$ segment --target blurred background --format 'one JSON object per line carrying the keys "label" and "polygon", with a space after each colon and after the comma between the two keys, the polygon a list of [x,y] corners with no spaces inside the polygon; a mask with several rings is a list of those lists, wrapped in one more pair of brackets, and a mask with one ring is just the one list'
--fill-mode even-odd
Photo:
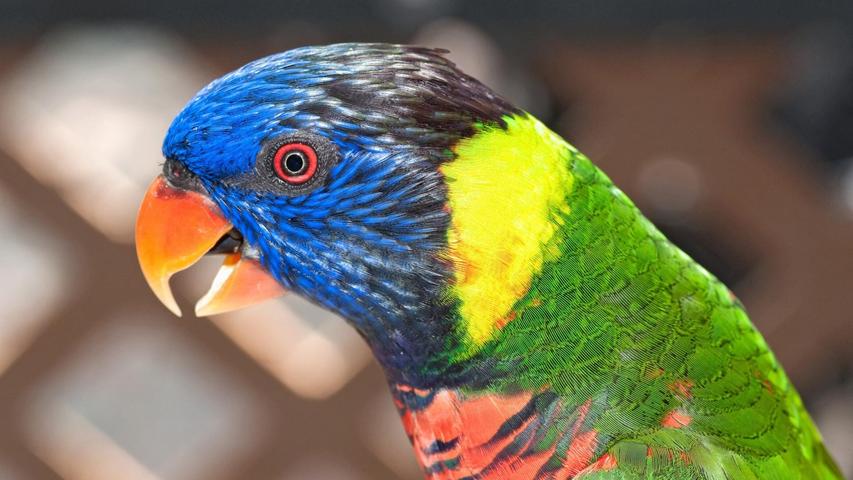
{"label": "blurred background", "polygon": [[[303,45],[347,41],[407,42],[447,48],[461,67],[549,124],[597,162],[675,242],[730,285],[741,298],[804,397],[842,468],[853,473],[853,28],[853,3],[781,0],[739,2],[599,0],[518,2],[427,0],[214,1],[0,0],[0,378],[0,479],[297,479],[356,480],[421,478],[378,369],[361,339],[340,320],[293,297],[213,319],[174,318],[153,298],[137,268],[132,242],[133,217],[145,187],[160,168],[160,145],[168,123],[195,91],[212,79],[259,56]],[[214,258],[173,281],[185,312],[210,284],[219,260]]]}

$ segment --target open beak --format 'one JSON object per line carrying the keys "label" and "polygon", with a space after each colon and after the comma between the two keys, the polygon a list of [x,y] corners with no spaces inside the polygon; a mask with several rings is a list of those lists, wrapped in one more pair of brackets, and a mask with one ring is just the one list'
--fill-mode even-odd
{"label": "open beak", "polygon": [[241,242],[242,237],[222,215],[217,206],[205,195],[171,186],[162,175],[156,178],[147,191],[138,214],[136,226],[136,246],[139,263],[146,280],[160,301],[177,316],[181,316],[181,311],[170,289],[169,280],[172,275],[191,266],[207,253],[226,253],[225,261],[215,278],[210,290],[196,303],[196,315],[203,316],[217,314],[238,309],[282,295],[285,291],[249,252]]}

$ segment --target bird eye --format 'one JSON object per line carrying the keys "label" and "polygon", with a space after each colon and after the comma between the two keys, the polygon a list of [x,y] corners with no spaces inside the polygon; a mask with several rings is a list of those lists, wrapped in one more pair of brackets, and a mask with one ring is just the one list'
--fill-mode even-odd
{"label": "bird eye", "polygon": [[299,185],[308,181],[313,177],[317,170],[318,161],[316,152],[311,146],[301,143],[288,143],[278,148],[273,158],[273,167],[278,178],[290,184]]}
{"label": "bird eye", "polygon": [[257,155],[253,174],[234,179],[233,183],[238,183],[254,190],[267,192],[285,196],[297,196],[304,195],[324,186],[326,180],[339,158],[337,146],[329,139],[313,132],[296,130],[264,140]]}

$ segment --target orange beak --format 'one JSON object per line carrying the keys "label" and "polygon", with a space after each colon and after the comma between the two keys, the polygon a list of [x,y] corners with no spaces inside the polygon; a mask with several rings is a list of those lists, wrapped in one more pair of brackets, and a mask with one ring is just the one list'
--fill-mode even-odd
{"label": "orange beak", "polygon": [[[147,190],[138,214],[136,226],[136,244],[138,259],[145,279],[160,301],[177,316],[181,316],[181,311],[170,289],[169,280],[172,275],[191,266],[212,249],[233,227],[222,215],[217,206],[205,195],[192,191],[180,189],[169,185],[162,176],[158,176]],[[271,275],[254,259],[245,257],[238,251],[228,255],[211,288],[196,305],[196,314],[200,316],[217,314],[238,309],[282,295],[285,291]]]}

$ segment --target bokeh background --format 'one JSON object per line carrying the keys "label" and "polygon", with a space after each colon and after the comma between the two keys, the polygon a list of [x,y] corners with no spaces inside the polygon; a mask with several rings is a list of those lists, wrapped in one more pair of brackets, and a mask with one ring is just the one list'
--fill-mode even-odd
{"label": "bokeh background", "polygon": [[[853,3],[768,0],[741,2],[598,0],[521,2],[425,0],[202,1],[0,0],[0,389],[0,479],[288,479],[359,480],[420,478],[379,370],[362,341],[340,320],[293,297],[212,319],[174,318],[149,293],[137,268],[132,242],[132,222],[143,190],[159,169],[161,141],[168,123],[193,93],[208,81],[259,56],[302,45],[347,41],[407,42],[448,48],[457,64],[548,123],[597,162],[673,240],[730,285],[739,296],[798,386],[844,470],[853,472],[853,18]],[[218,262],[215,258],[177,277],[174,284],[185,311],[209,285]]]}

